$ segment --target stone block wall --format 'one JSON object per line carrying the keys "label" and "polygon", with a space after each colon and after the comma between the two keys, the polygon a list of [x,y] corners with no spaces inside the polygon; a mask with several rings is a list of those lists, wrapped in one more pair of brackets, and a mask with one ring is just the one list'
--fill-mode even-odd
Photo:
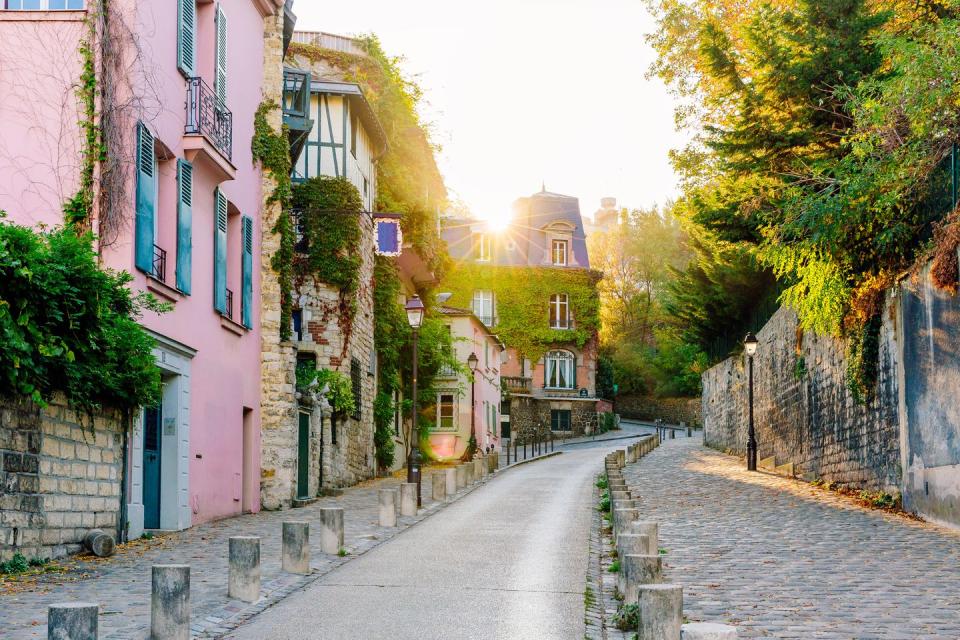
{"label": "stone block wall", "polygon": [[525,395],[515,395],[511,397],[510,410],[511,438],[522,442],[532,440],[536,437],[549,437],[551,424],[551,409],[571,410],[571,432],[559,432],[557,436],[577,437],[591,434],[598,427],[598,403],[604,402],[593,399],[584,400],[544,399]]}
{"label": "stone block wall", "polygon": [[617,396],[615,403],[615,411],[623,418],[650,421],[660,419],[669,424],[678,424],[683,423],[694,426],[702,426],[702,407],[700,398],[660,398],[649,396]]}
{"label": "stone block wall", "polygon": [[[754,360],[755,420],[759,458],[775,457],[777,464],[794,463],[797,474],[808,479],[820,479],[852,487],[899,492],[901,477],[898,408],[897,356],[895,316],[889,304],[884,314],[879,357],[879,382],[872,398],[864,404],[857,403],[846,386],[846,343],[837,339],[806,334],[799,330],[796,314],[781,308],[757,334],[760,343]],[[747,367],[745,357],[731,357],[703,373],[702,409],[706,444],[740,455],[745,455],[748,419]]]}
{"label": "stone block wall", "polygon": [[0,400],[0,560],[6,560],[18,551],[28,557],[60,557],[80,550],[83,538],[90,529],[100,528],[116,536],[119,519],[122,468],[123,422],[120,417],[79,415],[60,398],[41,408],[32,403],[13,400]]}

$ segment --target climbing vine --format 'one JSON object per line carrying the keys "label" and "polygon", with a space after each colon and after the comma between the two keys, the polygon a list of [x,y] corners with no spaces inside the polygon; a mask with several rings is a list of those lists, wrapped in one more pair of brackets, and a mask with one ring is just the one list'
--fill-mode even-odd
{"label": "climbing vine", "polygon": [[285,341],[291,338],[292,296],[294,273],[294,255],[295,233],[290,213],[290,204],[292,192],[291,181],[291,166],[286,126],[284,125],[279,133],[273,130],[267,120],[267,114],[278,107],[274,100],[265,100],[259,105],[254,117],[254,135],[252,141],[252,153],[255,161],[259,161],[274,182],[274,188],[267,200],[267,205],[279,204],[280,212],[271,231],[279,236],[279,247],[271,259],[271,265],[276,273],[280,289],[280,340]]}
{"label": "climbing vine", "polygon": [[81,152],[80,184],[77,192],[64,203],[65,222],[81,232],[90,231],[93,199],[94,176],[97,163],[106,160],[106,148],[101,136],[96,111],[97,78],[93,50],[91,44],[95,37],[95,19],[91,16],[87,18],[88,38],[81,42],[79,49],[82,67],[77,93],[80,103],[82,116],[79,124],[82,133],[83,145]]}
{"label": "climbing vine", "polygon": [[[447,304],[470,309],[474,290],[491,290],[496,302],[497,321],[495,330],[504,342],[532,360],[538,360],[551,345],[575,345],[582,348],[599,330],[599,300],[596,286],[602,274],[593,270],[494,266],[470,264],[459,264],[451,269],[444,281],[444,289],[453,294]],[[549,296],[554,293],[567,294],[572,322],[571,329],[552,329],[549,325]]]}

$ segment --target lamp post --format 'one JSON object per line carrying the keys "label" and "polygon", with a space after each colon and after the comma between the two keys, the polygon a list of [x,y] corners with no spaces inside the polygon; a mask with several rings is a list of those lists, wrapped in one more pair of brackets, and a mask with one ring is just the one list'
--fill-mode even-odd
{"label": "lamp post", "polygon": [[475,422],[475,377],[478,366],[478,358],[476,353],[472,352],[466,361],[471,372],[471,419],[470,421],[471,435],[476,441]]}
{"label": "lamp post", "polygon": [[758,340],[752,332],[748,332],[744,340],[744,349],[748,359],[748,416],[747,471],[757,471],[757,445],[754,426],[753,389],[753,358],[757,350],[758,344]]}
{"label": "lamp post", "polygon": [[417,505],[421,507],[421,456],[419,447],[417,386],[418,366],[418,332],[423,320],[425,307],[418,295],[413,295],[407,302],[405,306],[408,322],[413,331],[412,396],[412,418],[410,455],[407,462],[407,483],[417,483]]}

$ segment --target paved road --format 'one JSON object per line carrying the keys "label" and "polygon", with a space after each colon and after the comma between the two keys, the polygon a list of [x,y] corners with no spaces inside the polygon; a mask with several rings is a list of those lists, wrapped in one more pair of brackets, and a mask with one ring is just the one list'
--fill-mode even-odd
{"label": "paved road", "polygon": [[665,578],[684,585],[685,615],[692,621],[728,622],[738,627],[740,638],[824,638],[836,640],[895,639],[960,639],[960,533],[857,506],[846,499],[799,482],[765,474],[747,473],[739,460],[702,447],[698,439],[669,440],[637,464],[626,466],[624,477],[641,494],[643,518],[660,521],[660,546],[667,549]]}
{"label": "paved road", "polygon": [[327,640],[430,639],[578,640],[584,637],[584,592],[589,534],[592,482],[605,452],[614,448],[615,442],[582,449],[513,469],[412,529],[338,569],[260,615],[227,637],[245,640],[310,638]]}

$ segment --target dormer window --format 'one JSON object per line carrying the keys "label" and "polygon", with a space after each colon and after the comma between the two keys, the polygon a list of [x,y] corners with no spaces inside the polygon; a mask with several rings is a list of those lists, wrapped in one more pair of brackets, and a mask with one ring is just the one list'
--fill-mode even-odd
{"label": "dormer window", "polygon": [[476,261],[490,261],[491,257],[491,239],[487,233],[478,233],[476,236]]}
{"label": "dormer window", "polygon": [[567,266],[568,262],[568,240],[555,240],[552,241],[552,264],[555,266]]}

